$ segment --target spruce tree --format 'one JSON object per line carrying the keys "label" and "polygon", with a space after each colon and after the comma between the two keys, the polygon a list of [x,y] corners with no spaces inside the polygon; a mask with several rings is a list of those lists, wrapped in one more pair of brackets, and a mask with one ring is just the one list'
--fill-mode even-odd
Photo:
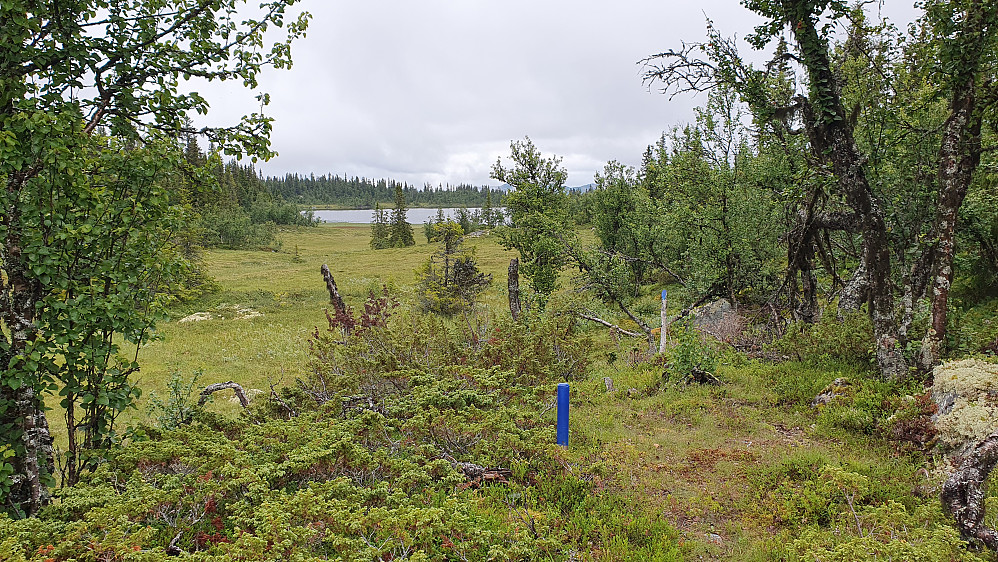
{"label": "spruce tree", "polygon": [[407,221],[406,214],[407,210],[405,197],[401,184],[395,184],[395,207],[392,212],[389,227],[389,234],[388,247],[405,247],[415,245],[414,233],[411,226]]}
{"label": "spruce tree", "polygon": [[389,226],[385,214],[385,210],[380,207],[380,203],[375,205],[374,215],[371,227],[372,229],[370,245],[372,249],[382,249],[390,247],[389,242]]}

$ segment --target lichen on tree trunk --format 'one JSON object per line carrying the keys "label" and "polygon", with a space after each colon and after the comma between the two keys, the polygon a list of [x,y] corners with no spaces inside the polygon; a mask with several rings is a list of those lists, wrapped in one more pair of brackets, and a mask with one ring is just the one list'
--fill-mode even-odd
{"label": "lichen on tree trunk", "polygon": [[[7,359],[0,374],[0,404],[3,408],[0,414],[0,428],[6,428],[12,439],[3,439],[15,448],[15,456],[8,461],[13,465],[12,484],[7,503],[28,516],[34,515],[48,499],[48,491],[44,483],[45,475],[51,473],[52,457],[52,441],[40,396],[36,393],[37,373],[25,368],[9,368],[14,364],[22,364],[25,352],[35,335],[34,317],[36,304],[41,296],[40,285],[25,272],[21,256],[21,242],[18,224],[20,213],[16,206],[5,210],[4,227],[5,235],[0,256],[5,277],[0,294],[0,324],[6,328],[10,335],[4,334]],[[17,189],[26,177],[8,178],[7,189]]]}
{"label": "lichen on tree trunk", "polygon": [[[939,190],[934,228],[936,237],[932,274],[930,317],[928,329],[923,340],[918,365],[927,372],[939,362],[946,336],[948,299],[953,279],[957,222],[959,210],[966,196],[975,171],[980,163],[981,149],[982,112],[978,110],[975,92],[976,63],[971,62],[963,83],[953,94],[950,104],[950,114],[945,123],[939,154]],[[982,15],[972,13],[969,17],[980,19]],[[978,6],[976,12],[984,9]]]}
{"label": "lichen on tree trunk", "polygon": [[971,541],[978,541],[991,550],[998,550],[998,532],[984,525],[986,489],[985,482],[998,461],[998,432],[995,432],[975,447],[972,453],[964,460],[956,471],[945,481],[941,494],[941,501],[946,512],[954,518],[964,538]]}

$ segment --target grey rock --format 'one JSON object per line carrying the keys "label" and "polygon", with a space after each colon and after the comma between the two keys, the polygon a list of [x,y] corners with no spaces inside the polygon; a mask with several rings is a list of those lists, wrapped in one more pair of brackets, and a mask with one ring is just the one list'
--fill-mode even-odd
{"label": "grey rock", "polygon": [[742,323],[741,317],[727,299],[719,299],[696,309],[693,313],[692,322],[693,326],[701,332],[722,340],[730,337],[733,330],[737,330]]}

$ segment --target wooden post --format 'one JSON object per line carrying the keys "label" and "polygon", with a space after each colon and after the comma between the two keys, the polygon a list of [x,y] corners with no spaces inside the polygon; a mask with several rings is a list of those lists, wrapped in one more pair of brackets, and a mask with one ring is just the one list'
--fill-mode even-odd
{"label": "wooden post", "polygon": [[510,263],[508,270],[508,294],[509,306],[513,320],[518,320],[521,311],[521,307],[519,285],[519,277],[518,270],[519,266],[518,259],[513,258]]}
{"label": "wooden post", "polygon": [[659,352],[662,353],[665,351],[667,343],[667,328],[668,324],[667,307],[667,290],[663,289],[661,296],[661,326],[660,339]]}

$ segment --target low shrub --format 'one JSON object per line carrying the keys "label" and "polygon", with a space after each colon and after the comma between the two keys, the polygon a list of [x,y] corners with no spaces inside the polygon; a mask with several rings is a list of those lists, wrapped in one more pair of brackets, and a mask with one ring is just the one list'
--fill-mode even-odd
{"label": "low shrub", "polygon": [[717,371],[718,359],[718,353],[689,322],[680,322],[670,327],[670,338],[674,343],[673,347],[669,350],[667,374],[670,380],[686,382],[693,380],[698,380],[706,376],[714,377]]}
{"label": "low shrub", "polygon": [[844,362],[856,367],[870,369],[874,364],[872,325],[867,315],[859,312],[843,313],[841,320],[837,317],[835,309],[830,308],[825,310],[820,320],[814,324],[797,324],[789,327],[783,337],[774,342],[773,347],[779,352],[801,361],[820,363],[831,361]]}
{"label": "low shrub", "polygon": [[314,332],[309,341],[309,376],[299,382],[299,388],[320,405],[351,395],[365,395],[378,402],[383,394],[404,390],[404,385],[387,374],[404,371],[434,372],[449,366],[464,366],[486,370],[496,368],[510,373],[512,385],[532,386],[546,382],[573,380],[584,376],[589,365],[588,352],[591,342],[577,331],[574,316],[547,314],[528,324],[516,322],[485,313],[466,317],[461,324],[452,323],[435,315],[404,308],[384,289],[381,295],[370,295],[360,315],[348,310],[336,314],[328,313],[328,330]]}

